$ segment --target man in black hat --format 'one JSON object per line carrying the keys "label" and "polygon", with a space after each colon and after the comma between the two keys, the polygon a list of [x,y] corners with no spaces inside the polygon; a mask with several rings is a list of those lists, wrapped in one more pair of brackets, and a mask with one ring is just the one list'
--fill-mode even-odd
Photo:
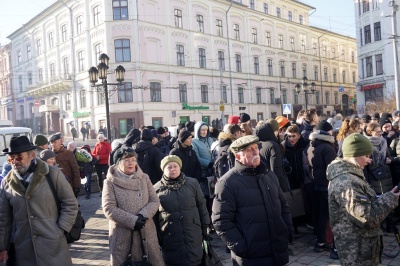
{"label": "man in black hat", "polygon": [[[32,145],[26,136],[20,136],[11,139],[9,147],[3,150],[12,169],[2,181],[0,195],[0,261],[5,262],[8,258],[8,249],[12,241],[15,247],[15,265],[60,265],[72,265],[71,255],[63,231],[69,232],[74,224],[78,209],[78,204],[71,188],[61,171],[56,167],[50,167],[44,162],[36,157],[35,152],[36,146]],[[58,197],[62,204],[59,212],[54,197],[46,177],[49,176],[54,185]],[[13,227],[14,223],[18,225]]]}
{"label": "man in black hat", "polygon": [[231,255],[234,265],[286,265],[289,261],[288,245],[293,239],[293,227],[290,212],[285,196],[274,173],[261,163],[258,146],[259,138],[253,135],[247,135],[236,140],[231,144],[230,149],[235,155],[235,167],[227,173],[217,182],[215,190],[215,197],[212,210],[212,222],[218,234],[231,250]]}

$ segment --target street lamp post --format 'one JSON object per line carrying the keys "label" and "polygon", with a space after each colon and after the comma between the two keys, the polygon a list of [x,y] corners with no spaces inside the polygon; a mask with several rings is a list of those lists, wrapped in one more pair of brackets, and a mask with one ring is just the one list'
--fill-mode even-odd
{"label": "street lamp post", "polygon": [[[111,139],[110,117],[109,104],[108,85],[121,85],[124,80],[125,71],[124,67],[120,65],[115,69],[116,75],[116,79],[119,83],[107,83],[107,72],[109,68],[108,63],[109,65],[109,58],[104,52],[99,58],[100,64],[96,67],[91,67],[89,70],[89,77],[91,84],[92,82],[92,87],[103,87],[105,100],[106,116],[107,133],[107,137],[110,141]],[[100,79],[102,80],[101,84],[95,84]]]}
{"label": "street lamp post", "polygon": [[[307,77],[303,77],[302,80],[302,84],[296,84],[295,88],[298,95],[302,90],[305,96],[305,103],[306,111],[308,108],[308,95],[313,94],[314,94],[315,90],[315,88],[316,84],[313,82],[310,83],[312,84],[308,84],[307,81],[308,81]],[[309,93],[308,87],[309,86],[310,91]]]}

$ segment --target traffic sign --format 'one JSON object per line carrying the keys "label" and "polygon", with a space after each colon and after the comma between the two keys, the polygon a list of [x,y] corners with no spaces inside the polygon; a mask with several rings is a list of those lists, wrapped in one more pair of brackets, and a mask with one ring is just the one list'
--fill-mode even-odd
{"label": "traffic sign", "polygon": [[34,102],[34,106],[37,107],[41,105],[41,102],[39,100],[35,100]]}
{"label": "traffic sign", "polygon": [[339,87],[338,90],[340,92],[344,92],[344,87]]}
{"label": "traffic sign", "polygon": [[287,114],[287,115],[292,113],[291,110],[291,104],[283,104],[283,114]]}
{"label": "traffic sign", "polygon": [[224,111],[224,105],[222,104],[220,105],[219,106],[220,111]]}

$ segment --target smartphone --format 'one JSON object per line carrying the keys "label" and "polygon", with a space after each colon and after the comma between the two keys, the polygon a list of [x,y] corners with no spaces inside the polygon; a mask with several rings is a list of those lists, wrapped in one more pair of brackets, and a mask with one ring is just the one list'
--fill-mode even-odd
{"label": "smartphone", "polygon": [[398,193],[400,189],[400,181],[397,185],[397,187],[395,191],[395,193]]}

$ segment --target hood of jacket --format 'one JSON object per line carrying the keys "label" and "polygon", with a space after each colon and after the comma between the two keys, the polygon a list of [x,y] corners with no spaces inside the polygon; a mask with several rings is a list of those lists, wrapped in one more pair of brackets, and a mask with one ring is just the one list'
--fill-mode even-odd
{"label": "hood of jacket", "polygon": [[134,144],[133,148],[137,154],[143,153],[145,152],[153,146],[152,142],[147,140],[140,140],[138,143]]}
{"label": "hood of jacket", "polygon": [[313,131],[314,127],[315,126],[310,125],[307,121],[303,120],[302,124],[303,130],[309,131]]}
{"label": "hood of jacket", "polygon": [[256,128],[256,135],[259,139],[261,141],[266,141],[273,140],[277,141],[277,138],[274,133],[272,128],[269,123],[264,123]]}
{"label": "hood of jacket", "polygon": [[331,144],[333,144],[335,140],[333,136],[326,132],[321,130],[317,130],[317,131],[311,133],[309,137],[310,141],[314,142],[312,143],[316,143],[319,141],[328,142]]}
{"label": "hood of jacket", "polygon": [[210,135],[209,129],[208,125],[204,122],[203,121],[199,121],[198,123],[197,121],[194,127],[194,138],[200,139],[201,138],[199,133],[200,129],[203,125],[206,125],[208,128],[207,132],[207,136],[201,139],[207,139]]}
{"label": "hood of jacket", "polygon": [[140,131],[138,129],[134,128],[132,129],[131,129],[125,138],[125,144],[129,145],[127,146],[132,146],[135,140],[139,137],[140,137]]}
{"label": "hood of jacket", "polygon": [[331,181],[337,177],[343,174],[347,175],[348,174],[352,174],[358,176],[362,179],[365,180],[364,173],[363,175],[363,170],[359,167],[349,162],[344,160],[341,158],[337,158],[329,164],[327,168],[327,177],[328,181]]}
{"label": "hood of jacket", "polygon": [[220,147],[229,146],[230,146],[235,139],[234,135],[225,132],[221,132],[218,137],[218,143]]}

